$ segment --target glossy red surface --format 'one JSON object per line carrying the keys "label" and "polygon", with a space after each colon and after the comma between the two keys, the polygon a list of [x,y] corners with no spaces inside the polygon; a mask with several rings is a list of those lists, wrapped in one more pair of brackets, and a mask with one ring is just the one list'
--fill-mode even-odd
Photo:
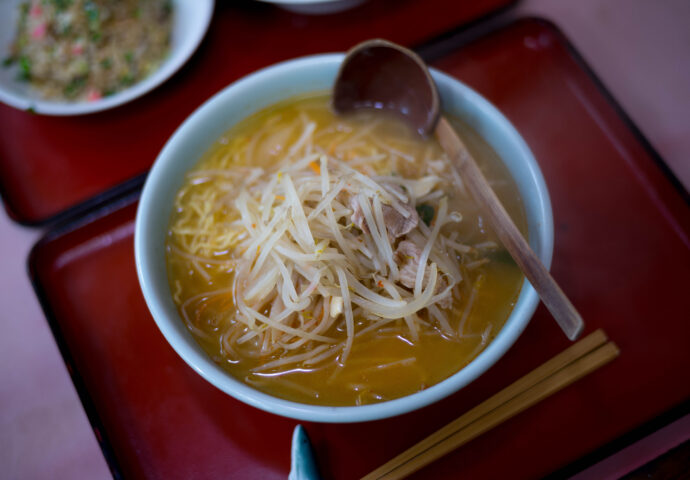
{"label": "glossy red surface", "polygon": [[465,2],[450,0],[401,1],[397,0],[370,0],[354,10],[330,16],[306,16],[293,14],[261,2],[219,1],[207,36],[196,53],[184,68],[164,85],[142,98],[116,109],[96,114],[69,118],[38,116],[0,104],[0,188],[7,211],[13,219],[26,223],[41,222],[137,175],[146,172],[169,136],[190,113],[214,93],[238,78],[270,64],[293,57],[316,53],[346,50],[358,42],[374,36],[385,38],[406,45],[415,45],[509,4],[514,0],[488,0]]}
{"label": "glossy red surface", "polygon": [[[638,139],[571,54],[562,36],[547,24],[526,19],[442,57],[435,65],[473,86],[504,111],[532,147],[545,176],[552,198],[556,231],[552,273],[582,313],[589,331],[602,327],[622,350],[618,359],[419,472],[416,478],[536,478],[557,470],[690,398],[690,383],[686,381],[690,363],[687,287],[690,276],[690,208]],[[30,260],[33,279],[68,359],[90,399],[125,478],[285,478],[288,472],[290,432],[295,422],[248,407],[213,388],[183,363],[163,339],[149,315],[139,289],[134,266],[132,233],[135,205],[130,205],[61,235],[49,237],[37,245]],[[354,425],[306,424],[325,478],[347,479],[360,477],[493,394],[568,346],[568,342],[543,307],[539,307],[530,325],[503,359],[470,386],[431,407],[393,419]]]}

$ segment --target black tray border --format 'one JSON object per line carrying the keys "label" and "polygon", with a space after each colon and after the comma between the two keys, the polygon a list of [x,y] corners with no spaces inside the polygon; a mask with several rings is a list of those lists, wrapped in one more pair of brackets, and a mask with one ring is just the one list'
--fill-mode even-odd
{"label": "black tray border", "polygon": [[[16,219],[8,208],[8,213],[18,224],[29,226],[53,225],[32,247],[27,260],[27,272],[47,321],[111,473],[115,480],[125,479],[95,403],[91,397],[81,376],[77,370],[56,316],[52,310],[45,289],[39,281],[36,262],[42,245],[137,201],[146,178],[147,172],[130,179],[108,190],[51,217],[34,222],[25,222]],[[578,65],[590,78],[607,101],[685,202],[690,207],[690,194],[666,163],[558,26],[549,20],[533,16],[502,18],[515,5],[516,1],[498,10],[436,37],[415,47],[415,51],[427,62],[437,59],[469,43],[518,23],[536,22],[552,30]],[[689,399],[604,445],[595,449],[579,459],[558,469],[544,478],[551,480],[568,478],[590,467],[690,413],[690,403]]]}
{"label": "black tray border", "polygon": [[24,218],[19,215],[14,207],[12,199],[6,195],[4,186],[0,181],[0,197],[7,213],[8,217],[21,226],[30,227],[52,227],[59,228],[59,225],[70,221],[77,222],[82,218],[109,205],[128,195],[133,191],[141,190],[148,174],[148,170],[124,181],[110,188],[87,199],[45,218],[33,219]]}

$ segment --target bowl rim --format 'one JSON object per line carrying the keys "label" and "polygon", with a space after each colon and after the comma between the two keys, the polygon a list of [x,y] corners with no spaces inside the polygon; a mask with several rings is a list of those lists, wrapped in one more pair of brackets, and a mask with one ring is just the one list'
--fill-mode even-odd
{"label": "bowl rim", "polygon": [[[296,58],[268,66],[234,82],[215,94],[191,114],[174,133],[160,152],[148,176],[141,195],[136,217],[134,238],[137,275],[148,307],[163,336],[183,360],[210,383],[238,400],[270,413],[301,420],[329,423],[347,423],[377,420],[395,416],[425,407],[456,392],[470,383],[496,363],[513,344],[529,322],[538,303],[538,296],[527,280],[523,281],[514,309],[497,335],[482,352],[463,368],[449,377],[426,389],[403,397],[379,403],[359,406],[324,406],[300,403],[275,397],[244,384],[220,368],[204,353],[189,344],[192,335],[183,338],[173,326],[173,322],[181,322],[178,315],[172,319],[165,315],[162,300],[154,293],[152,270],[154,254],[147,257],[146,233],[147,224],[152,215],[161,215],[155,207],[155,192],[166,179],[166,170],[177,148],[184,143],[184,136],[198,123],[202,122],[218,104],[229,101],[254,84],[285,73],[318,65],[337,68],[344,57],[344,53],[329,53]],[[536,216],[539,220],[539,228],[530,232],[530,244],[540,245],[539,257],[549,269],[553,251],[553,221],[550,199],[544,179],[535,158],[524,140],[504,115],[486,99],[457,79],[432,68],[432,75],[437,84],[457,91],[472,104],[480,106],[487,119],[500,127],[501,132],[515,148],[519,157],[525,162],[526,175],[536,187]]]}
{"label": "bowl rim", "polygon": [[15,108],[43,115],[54,116],[74,116],[95,113],[111,109],[130,102],[152,91],[170,78],[189,60],[200,44],[208,30],[214,9],[215,0],[173,0],[177,9],[181,1],[195,9],[199,9],[198,22],[192,23],[193,27],[178,46],[170,51],[159,67],[152,73],[138,82],[112,95],[90,102],[86,101],[72,102],[50,100],[15,92],[0,83],[0,102]]}
{"label": "bowl rim", "polygon": [[339,2],[346,2],[352,0],[258,0],[265,3],[269,3],[279,5],[298,5],[319,4],[324,3],[322,4],[327,4]]}

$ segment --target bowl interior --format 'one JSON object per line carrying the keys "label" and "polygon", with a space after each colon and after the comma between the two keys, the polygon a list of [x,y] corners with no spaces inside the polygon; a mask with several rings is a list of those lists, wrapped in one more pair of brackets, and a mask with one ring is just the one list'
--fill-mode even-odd
{"label": "bowl interior", "polygon": [[[159,68],[141,81],[119,92],[92,102],[72,102],[44,99],[25,82],[17,80],[17,67],[0,68],[0,101],[22,110],[32,109],[36,113],[51,115],[75,115],[91,113],[108,109],[128,102],[148,92],[162,83],[175,73],[195,51],[208,28],[213,10],[214,0],[173,0],[174,8],[170,52]],[[11,44],[15,36],[21,0],[0,0],[0,58],[5,58],[9,53]]]}
{"label": "bowl interior", "polygon": [[[147,179],[138,208],[135,231],[135,251],[138,275],[147,304],[163,335],[185,361],[212,384],[238,399],[266,411],[303,420],[327,422],[353,422],[385,418],[414,410],[434,402],[458,390],[473,380],[497,361],[513,343],[525,327],[536,307],[538,298],[531,286],[524,280],[515,308],[501,331],[482,353],[465,368],[443,381],[423,391],[401,398],[377,404],[352,407],[331,407],[300,404],[264,394],[236,380],[210,359],[193,338],[180,319],[168,285],[165,257],[165,240],[174,198],[182,184],[186,172],[195,165],[211,144],[237,122],[263,108],[289,97],[315,91],[330,90],[343,54],[331,54],[307,57],[278,64],[255,73],[238,81],[211,98],[187,119],[169,140],[157,159]],[[445,111],[464,120],[486,140],[505,163],[516,182],[526,210],[530,245],[549,268],[552,252],[553,229],[550,202],[544,181],[538,166],[526,144],[504,116],[482,97],[456,80],[437,71],[431,71],[437,83]]]}

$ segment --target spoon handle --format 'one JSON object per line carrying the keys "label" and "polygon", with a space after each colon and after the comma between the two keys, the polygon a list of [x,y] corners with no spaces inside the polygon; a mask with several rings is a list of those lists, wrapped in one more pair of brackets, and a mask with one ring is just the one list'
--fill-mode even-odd
{"label": "spoon handle", "polygon": [[453,165],[458,171],[465,185],[475,199],[483,209],[498,237],[537,292],[543,302],[568,338],[573,341],[581,334],[584,325],[582,318],[526,241],[502,205],[464,144],[445,118],[441,116],[436,127],[435,134],[441,145],[448,155]]}

